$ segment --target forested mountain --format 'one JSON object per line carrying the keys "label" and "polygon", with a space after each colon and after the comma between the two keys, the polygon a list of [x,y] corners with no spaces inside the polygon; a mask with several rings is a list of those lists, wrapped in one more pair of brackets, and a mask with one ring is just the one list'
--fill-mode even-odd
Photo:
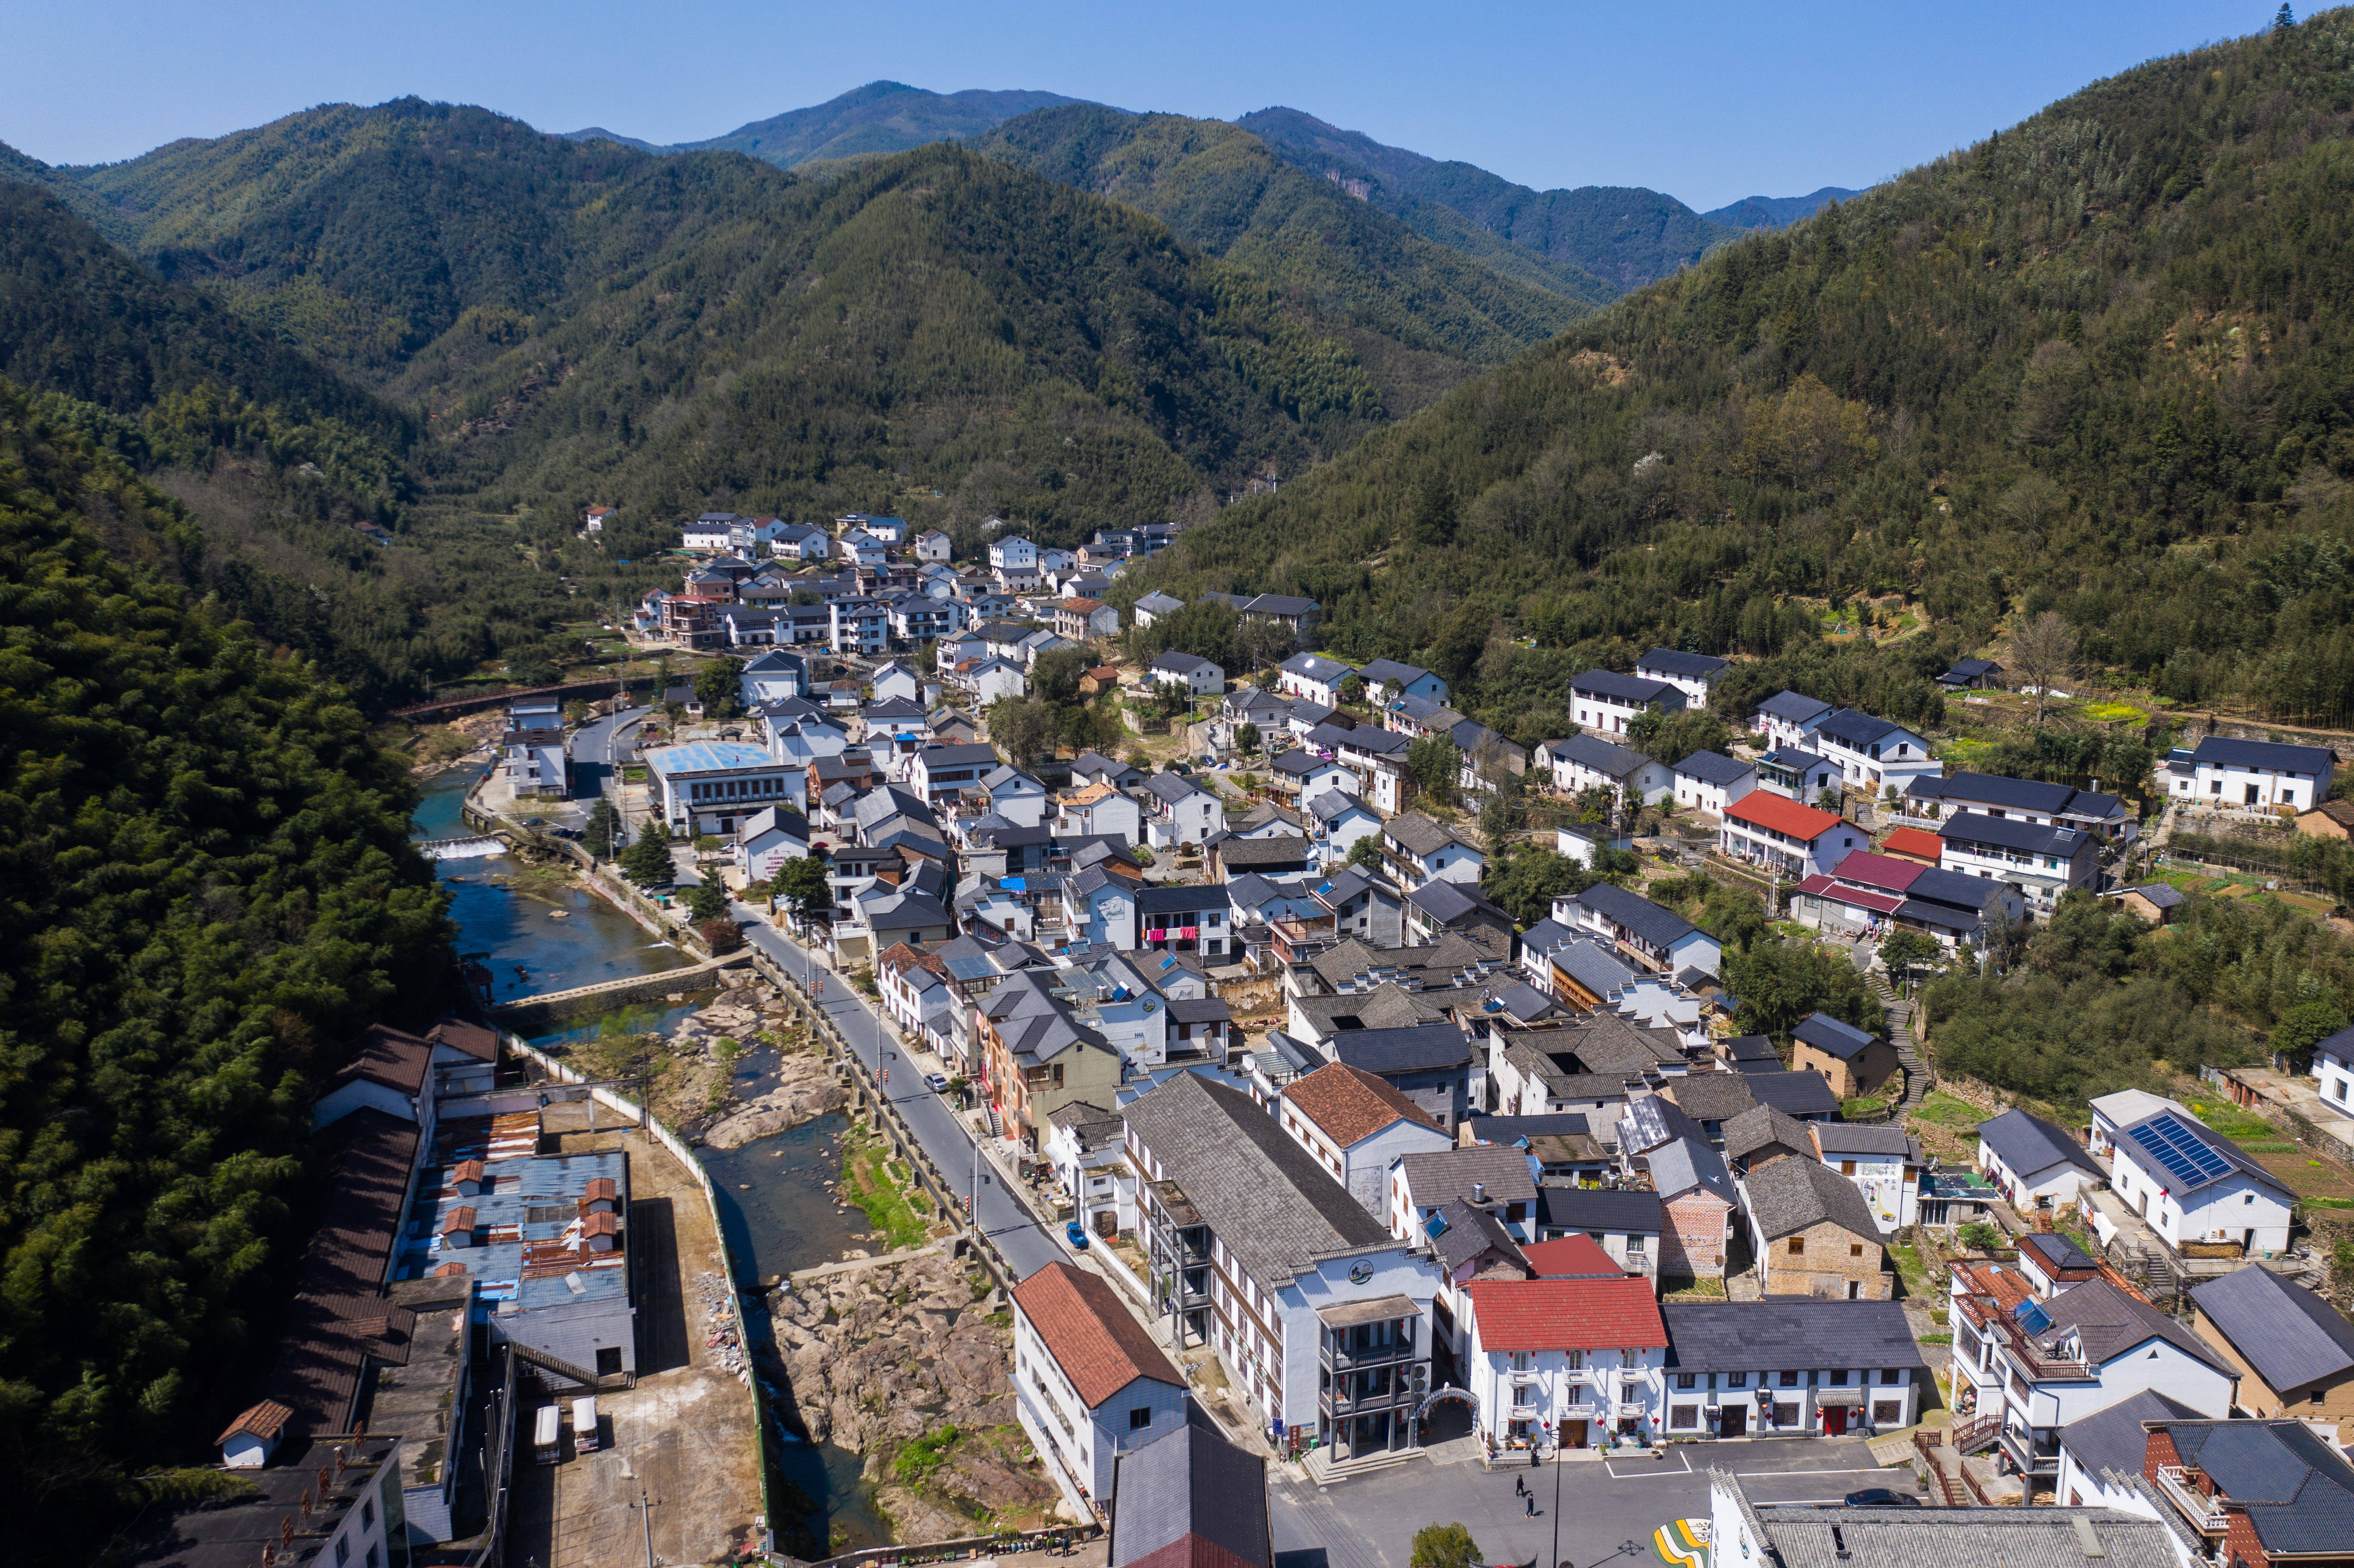
{"label": "forested mountain", "polygon": [[960,139],[983,133],[1005,120],[1045,108],[1081,101],[1048,91],[969,90],[945,95],[892,81],[875,81],[820,104],[758,121],[710,140],[679,144],[665,151],[738,151],[788,169],[807,163],[902,152],[936,142]]}
{"label": "forested mountain", "polygon": [[1824,186],[1804,196],[1787,197],[1751,196],[1701,215],[1708,221],[1734,228],[1745,229],[1784,228],[1811,215],[1831,201],[1849,201],[1862,192],[1844,187]]}
{"label": "forested mountain", "polygon": [[[2017,612],[2059,611],[2088,652],[2186,702],[2241,692],[2274,715],[2345,722],[2354,715],[2354,596],[2346,567],[2354,524],[2354,15],[2333,11],[2300,26],[2157,61],[2087,89],[2013,129],[1787,229],[1746,238],[1588,320],[1271,497],[1228,510],[1122,588],[1175,585],[1308,591],[1330,606],[1327,642],[1345,654],[1408,656],[1469,681],[1464,700],[1510,717],[1583,661],[1626,656],[1655,639],[1706,651],[1814,648],[1812,612],[1789,601],[1901,590],[1970,644]],[[1917,637],[1896,660],[1905,680],[1930,673],[1946,648]]]}
{"label": "forested mountain", "polygon": [[1299,111],[1276,106],[1244,115],[1236,122],[1311,176],[1333,181],[1440,244],[1454,244],[1466,231],[1495,237],[1551,261],[1580,270],[1606,281],[1617,292],[1635,289],[1692,262],[1735,232],[1698,215],[1671,196],[1642,188],[1593,186],[1537,192],[1469,164],[1437,160],[1376,142],[1363,133],[1341,130]]}
{"label": "forested mountain", "polygon": [[429,869],[406,844],[410,790],[403,764],[376,749],[361,715],[330,682],[196,612],[148,567],[202,547],[177,506],[0,382],[0,621],[8,627],[5,682],[0,682],[0,1035],[8,1084],[0,1103],[0,1453],[26,1490],[11,1554],[27,1563],[83,1563],[217,1430],[216,1378],[237,1366],[270,1319],[313,1206],[304,1171],[311,1104],[355,1032],[380,1020],[423,1024],[451,992],[453,940]]}
{"label": "forested mountain", "polygon": [[[1011,119],[972,143],[990,155],[1159,217],[1181,238],[1267,281],[1287,299],[1304,302],[1320,323],[1361,328],[1411,349],[1469,363],[1497,363],[1546,338],[1614,291],[1575,268],[1553,264],[1486,236],[1483,260],[1421,238],[1402,221],[1284,162],[1256,136],[1229,123],[1164,114],[1132,115],[1094,105],[1071,105]],[[1385,402],[1423,402],[1385,383]]]}

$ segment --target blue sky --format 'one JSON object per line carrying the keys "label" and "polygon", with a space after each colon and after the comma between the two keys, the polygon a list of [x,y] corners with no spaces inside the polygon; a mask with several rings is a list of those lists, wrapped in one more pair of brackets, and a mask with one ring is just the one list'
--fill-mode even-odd
{"label": "blue sky", "polygon": [[2012,122],[2081,85],[2152,58],[2264,26],[2273,5],[2163,0],[1980,0],[1967,5],[1689,3],[1685,5],[1275,3],[977,5],[893,0],[848,5],[418,0],[400,5],[135,0],[0,0],[0,140],[53,164],[121,160],[181,136],[216,136],[323,101],[375,102],[404,94],[482,104],[552,131],[598,124],[660,143],[704,138],[883,77],[932,89],[1037,88],[1120,105],[1225,119],[1278,102],[1434,156],[1461,158],[1535,187],[1595,184],[1653,186],[1704,210],[1749,194],[1796,195],[1825,185],[1864,185]]}

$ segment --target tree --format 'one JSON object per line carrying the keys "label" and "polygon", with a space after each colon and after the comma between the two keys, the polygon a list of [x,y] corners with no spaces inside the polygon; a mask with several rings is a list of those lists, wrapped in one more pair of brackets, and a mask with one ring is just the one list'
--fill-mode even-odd
{"label": "tree", "polygon": [[740,687],[743,661],[726,656],[705,663],[695,676],[694,689],[707,718],[732,717],[741,712]]}
{"label": "tree", "polygon": [[1492,781],[1479,813],[1480,826],[1491,848],[1500,847],[1527,823],[1526,775],[1502,768]]}
{"label": "tree", "polygon": [[2284,1013],[2272,1031],[2269,1043],[2274,1052],[2302,1060],[2318,1042],[2347,1027],[2347,1014],[2338,1001],[2325,997],[2296,1003]]}
{"label": "tree", "polygon": [[589,810],[583,831],[582,844],[593,857],[599,860],[611,859],[626,837],[626,826],[609,799],[600,796]]}
{"label": "tree", "polygon": [[813,853],[785,862],[775,880],[776,895],[784,901],[796,918],[805,924],[829,922],[834,901],[828,875],[828,862]]}
{"label": "tree", "polygon": [[684,902],[690,917],[699,923],[716,920],[726,914],[729,900],[724,887],[717,880],[716,874],[706,874],[704,879],[687,889],[684,896]]}
{"label": "tree", "polygon": [[1891,977],[1901,980],[1912,969],[1936,961],[1943,954],[1943,947],[1936,939],[1923,933],[1906,928],[1892,930],[1880,943],[1877,953]]}
{"label": "tree", "polygon": [[2290,5],[2285,0],[2274,16],[2271,29],[2276,33],[2293,29],[2296,25],[2296,20]]}
{"label": "tree", "polygon": [[1015,766],[1027,766],[1053,751],[1059,733],[1056,714],[1050,705],[1035,698],[1003,697],[991,704],[987,711],[990,738]]}
{"label": "tree", "polygon": [[1884,1017],[1877,998],[1847,958],[1811,941],[1754,942],[1746,952],[1726,952],[1722,969],[1727,987],[1741,1000],[1735,1025],[1744,1033],[1769,1034],[1786,1043],[1797,1022],[1818,1011],[1878,1034],[1884,1027]]}
{"label": "tree", "polygon": [[[1246,721],[1235,730],[1234,738],[1235,748],[1246,754],[1256,752],[1263,738],[1259,728],[1255,723]],[[2349,779],[2354,779],[2354,770],[2349,770],[2347,776]]]}
{"label": "tree", "polygon": [[698,927],[707,948],[715,958],[739,950],[745,943],[741,928],[733,919],[716,917],[701,921]]}
{"label": "tree", "polygon": [[1420,1528],[1413,1538],[1409,1568],[1477,1568],[1484,1557],[1467,1528],[1458,1521],[1444,1525],[1433,1524]]}
{"label": "tree", "polygon": [[1451,543],[1456,531],[1458,516],[1455,496],[1443,476],[1435,470],[1426,472],[1416,495],[1410,527],[1411,538],[1418,544],[1440,548]]}
{"label": "tree", "polygon": [[1363,701],[1365,689],[1364,683],[1359,675],[1352,673],[1341,681],[1335,691],[1341,706],[1354,706]]}
{"label": "tree", "polygon": [[640,831],[637,837],[620,858],[621,871],[629,880],[642,887],[669,884],[675,875],[670,850],[670,837],[665,826],[659,819],[651,819]]}
{"label": "tree", "polygon": [[1406,755],[1406,770],[1420,792],[1440,805],[1452,805],[1457,798],[1460,778],[1462,751],[1449,736],[1431,734],[1412,741]]}
{"label": "tree", "polygon": [[1628,723],[1626,739],[1635,750],[1670,767],[1701,751],[1723,752],[1730,741],[1731,731],[1723,720],[1706,708],[1689,708],[1670,713],[1653,705]]}
{"label": "tree", "polygon": [[2020,689],[2029,692],[2034,699],[2034,722],[2041,726],[2056,695],[2063,694],[2062,682],[2071,689],[2080,681],[2081,659],[2077,638],[2064,619],[2056,611],[2045,610],[2015,628],[2011,637],[2010,669],[2019,678]]}
{"label": "tree", "polygon": [[1481,891],[1524,927],[1546,917],[1555,898],[1579,893],[1604,878],[1551,848],[1522,841],[1503,843],[1491,848],[1481,879]]}
{"label": "tree", "polygon": [[1093,661],[1085,648],[1059,649],[1039,655],[1030,671],[1030,690],[1034,696],[1059,708],[1079,700],[1079,684]]}
{"label": "tree", "polygon": [[1352,843],[1346,860],[1348,866],[1377,871],[1383,865],[1383,858],[1380,835],[1376,832],[1367,832]]}

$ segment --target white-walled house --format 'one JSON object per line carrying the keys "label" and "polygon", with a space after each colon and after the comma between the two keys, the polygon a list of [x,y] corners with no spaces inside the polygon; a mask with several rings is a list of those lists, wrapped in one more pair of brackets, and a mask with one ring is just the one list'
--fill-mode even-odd
{"label": "white-walled house", "polygon": [[1453,1146],[1453,1137],[1426,1112],[1380,1077],[1341,1062],[1331,1062],[1285,1085],[1271,1110],[1284,1132],[1303,1148],[1375,1217],[1384,1217],[1390,1165],[1405,1154],[1441,1151]]}
{"label": "white-walled house", "polygon": [[2242,809],[2309,809],[2328,798],[2337,758],[2331,749],[2210,736],[2186,756],[2176,754],[2167,764],[2169,797],[2190,802]]}
{"label": "white-walled house", "polygon": [[1612,1278],[1473,1279],[1460,1288],[1468,1390],[1477,1397],[1479,1430],[1498,1447],[1532,1443],[1576,1450],[1618,1436],[1647,1442],[1659,1432],[1668,1333],[1649,1282],[1638,1277]]}
{"label": "white-walled house", "polygon": [[[2190,1116],[2162,1110],[2119,1129],[2114,1138],[2111,1187],[2168,1246],[2179,1252],[2186,1244],[2238,1244],[2243,1258],[2278,1255],[2287,1248],[2295,1194],[2249,1156]],[[2095,1210],[2094,1229],[2105,1246],[2117,1228]]]}
{"label": "white-walled house", "polygon": [[1755,765],[1706,750],[1694,753],[1674,766],[1675,801],[1680,805],[1722,816],[1728,807],[1760,787]]}
{"label": "white-walled house", "polygon": [[2354,1026],[2332,1034],[2315,1045],[2313,1071],[2321,1098],[2342,1115],[2354,1116]]}
{"label": "white-walled house", "polygon": [[809,688],[806,661],[798,654],[773,648],[746,662],[738,680],[744,705],[748,708],[804,695]]}
{"label": "white-walled house", "polygon": [[1538,749],[1538,762],[1551,769],[1556,789],[1574,794],[1598,788],[1609,790],[1628,807],[1645,804],[1670,797],[1674,790],[1674,770],[1643,754],[1594,734],[1582,734],[1566,739],[1544,742]]}
{"label": "white-walled house", "polygon": [[1153,775],[1144,785],[1148,795],[1144,825],[1148,844],[1156,849],[1186,843],[1200,844],[1225,827],[1225,810],[1222,798],[1201,788],[1186,776],[1165,772]]}
{"label": "white-walled house", "polygon": [[1978,1168],[2005,1195],[2014,1210],[2023,1215],[2034,1210],[2062,1207],[2106,1184],[2107,1174],[2070,1132],[2015,1107],[1979,1125]]}
{"label": "white-walled house", "polygon": [[1805,1436],[1901,1430],[1917,1422],[1928,1373],[1901,1303],[1884,1300],[1830,1300],[1785,1297],[1755,1301],[1673,1300],[1661,1307],[1670,1343],[1665,1375],[1665,1434],[1671,1437]]}
{"label": "white-walled house", "polygon": [[806,818],[779,807],[769,807],[740,823],[731,854],[748,882],[773,880],[787,862],[807,856],[811,836]]}
{"label": "white-walled house", "polygon": [[1377,706],[1384,707],[1401,698],[1409,696],[1433,703],[1445,703],[1449,695],[1447,683],[1433,673],[1385,658],[1375,658],[1363,666],[1359,673],[1369,698]]}
{"label": "white-walled house", "polygon": [[1152,684],[1171,684],[1178,686],[1193,695],[1216,695],[1224,691],[1225,677],[1222,667],[1212,662],[1182,651],[1171,650],[1159,654],[1148,668],[1146,677]]}
{"label": "white-walled house", "polygon": [[1593,670],[1572,678],[1572,716],[1581,728],[1606,735],[1623,735],[1631,722],[1650,707],[1673,712],[1688,706],[1686,693],[1667,682],[1601,670]]}
{"label": "white-walled house", "polygon": [[1758,704],[1755,715],[1757,728],[1770,749],[1790,748],[1817,752],[1813,738],[1823,721],[1834,713],[1831,704],[1787,689]]}
{"label": "white-walled house", "polygon": [[1816,803],[1824,790],[1838,785],[1840,769],[1819,755],[1800,747],[1786,747],[1771,750],[1755,762],[1757,787],[1805,803]]}
{"label": "white-walled house", "polygon": [[1593,867],[1597,852],[1605,849],[1632,852],[1633,835],[1626,831],[1614,832],[1607,823],[1568,823],[1556,829],[1556,852],[1582,866]]}
{"label": "white-walled house", "polygon": [[1775,868],[1785,877],[1798,879],[1829,873],[1854,850],[1869,848],[1869,835],[1861,828],[1840,817],[1769,791],[1754,789],[1723,810],[1718,847],[1727,857]]}
{"label": "white-walled house", "polygon": [[1286,660],[1278,668],[1278,690],[1287,695],[1306,698],[1326,707],[1338,706],[1341,685],[1358,673],[1351,665],[1313,653],[1302,652]]}
{"label": "white-walled house", "polygon": [[1840,710],[1820,720],[1812,736],[1812,749],[1840,768],[1846,786],[1877,798],[1892,786],[1900,797],[1905,794],[1914,779],[1925,774],[1941,774],[1943,767],[1932,754],[1926,739],[1902,726],[1856,710]]}
{"label": "white-walled house", "polygon": [[1318,794],[1308,800],[1302,815],[1308,817],[1311,840],[1321,847],[1329,863],[1344,860],[1357,841],[1381,833],[1381,817],[1355,795],[1336,788]]}
{"label": "white-walled house", "polygon": [[1409,892],[1431,880],[1447,880],[1477,888],[1484,869],[1485,853],[1421,812],[1408,811],[1390,819],[1383,828],[1383,852],[1402,889]]}
{"label": "white-walled house", "polygon": [[2010,1468],[2033,1490],[2056,1486],[2061,1467],[2060,1429],[2144,1390],[2155,1391],[2214,1419],[2230,1414],[2235,1379],[2223,1357],[2189,1327],[2138,1297],[2095,1277],[2038,1301],[2012,1265],[1961,1258],[1950,1264],[1949,1318],[1956,1432],[1967,1445],[1972,1432],[1992,1429]]}
{"label": "white-walled house", "polygon": [[1187,1417],[1185,1381],[1107,1281],[1058,1258],[1026,1277],[1014,1289],[1013,1377],[1019,1422],[1075,1510],[1085,1517],[1109,1502],[1118,1454],[1182,1429]]}
{"label": "white-walled house", "polygon": [[1707,707],[1714,686],[1730,666],[1729,661],[1714,656],[1655,647],[1637,661],[1634,673],[1638,677],[1674,685],[1684,694],[1689,707],[1697,708]]}

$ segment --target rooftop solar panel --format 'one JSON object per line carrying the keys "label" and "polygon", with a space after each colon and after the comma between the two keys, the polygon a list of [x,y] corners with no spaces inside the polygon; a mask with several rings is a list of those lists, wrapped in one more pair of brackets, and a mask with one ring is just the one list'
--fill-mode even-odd
{"label": "rooftop solar panel", "polygon": [[2229,1174],[2233,1165],[2171,1112],[2160,1114],[2127,1129],[2128,1135],[2189,1191]]}

